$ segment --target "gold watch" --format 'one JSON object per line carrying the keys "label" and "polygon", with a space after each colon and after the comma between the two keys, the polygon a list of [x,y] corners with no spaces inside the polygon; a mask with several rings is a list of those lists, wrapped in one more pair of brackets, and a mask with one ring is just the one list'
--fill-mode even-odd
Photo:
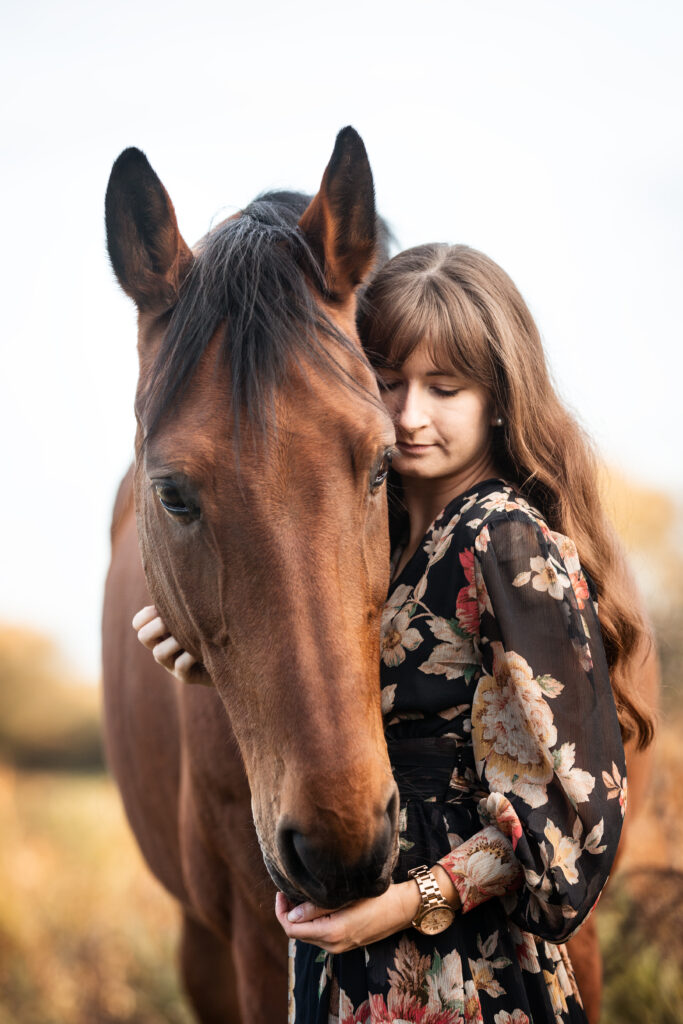
{"label": "gold watch", "polygon": [[420,892],[421,900],[421,905],[411,924],[424,935],[435,935],[444,931],[454,920],[455,912],[443,895],[433,873],[425,864],[408,871],[408,875],[416,881]]}

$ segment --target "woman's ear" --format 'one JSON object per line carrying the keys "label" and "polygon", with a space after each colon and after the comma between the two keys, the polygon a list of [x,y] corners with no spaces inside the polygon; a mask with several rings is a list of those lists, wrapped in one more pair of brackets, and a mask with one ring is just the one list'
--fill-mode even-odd
{"label": "woman's ear", "polygon": [[143,153],[135,148],[129,148],[120,155],[113,166],[106,194],[105,213],[108,250],[112,266],[122,288],[135,302],[140,310],[160,315],[176,304],[180,287],[195,258],[179,232],[173,206],[167,192]]}
{"label": "woman's ear", "polygon": [[371,269],[375,257],[377,238],[373,179],[365,148],[361,138],[351,126],[339,131],[331,159],[324,173],[320,189],[300,219],[299,226],[318,261],[330,298],[341,302],[349,297]]}

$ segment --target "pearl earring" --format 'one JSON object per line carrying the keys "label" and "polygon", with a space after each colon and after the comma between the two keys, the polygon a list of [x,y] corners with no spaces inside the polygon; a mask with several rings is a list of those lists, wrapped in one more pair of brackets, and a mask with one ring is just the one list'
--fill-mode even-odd
{"label": "pearl earring", "polygon": [[493,424],[495,426],[499,427],[503,425],[504,421],[502,417],[499,416],[494,419]]}

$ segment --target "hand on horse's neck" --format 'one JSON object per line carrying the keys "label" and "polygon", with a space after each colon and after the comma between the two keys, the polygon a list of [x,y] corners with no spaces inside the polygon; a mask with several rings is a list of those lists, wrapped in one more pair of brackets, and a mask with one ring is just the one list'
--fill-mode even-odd
{"label": "hand on horse's neck", "polygon": [[408,513],[410,528],[408,541],[396,565],[393,578],[397,577],[415,553],[422,542],[427,531],[437,517],[450,502],[459,495],[474,489],[482,481],[499,475],[491,459],[467,473],[436,479],[423,479],[415,477],[402,477],[403,497]]}

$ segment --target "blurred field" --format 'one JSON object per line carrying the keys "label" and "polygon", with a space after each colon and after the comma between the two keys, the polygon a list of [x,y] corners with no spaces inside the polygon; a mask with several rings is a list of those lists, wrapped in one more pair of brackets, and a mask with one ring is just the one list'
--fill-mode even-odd
{"label": "blurred field", "polygon": [[[192,1024],[180,991],[174,966],[178,927],[176,908],[147,870],[133,841],[112,782],[102,771],[98,690],[73,682],[54,645],[36,632],[0,626],[0,1024]],[[611,474],[604,480],[606,500],[628,549],[655,626],[663,674],[662,711],[649,801],[630,831],[626,853],[602,900],[597,916],[605,962],[605,994],[602,1024],[681,1024],[683,1020],[683,626],[683,558],[680,511],[672,500]]]}
{"label": "blurred field", "polygon": [[74,681],[55,644],[34,630],[0,625],[0,760],[22,768],[102,769],[104,765],[100,724],[100,702],[97,688],[82,682]]}
{"label": "blurred field", "polygon": [[124,1021],[139,1024],[190,1024],[191,1018],[181,1001],[174,967],[177,915],[173,903],[145,868],[124,819],[117,792],[107,776],[17,772],[5,766],[0,774],[0,1024],[111,1024]]}

